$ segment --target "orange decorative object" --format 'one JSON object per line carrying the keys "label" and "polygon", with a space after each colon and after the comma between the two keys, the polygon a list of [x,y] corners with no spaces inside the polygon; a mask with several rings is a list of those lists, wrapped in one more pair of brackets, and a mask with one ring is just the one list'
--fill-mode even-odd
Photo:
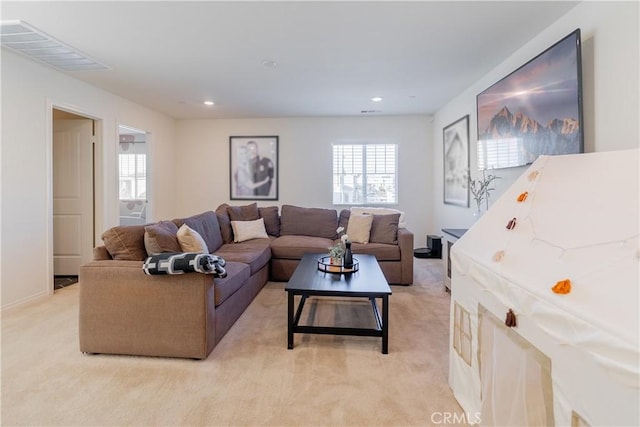
{"label": "orange decorative object", "polygon": [[553,292],[559,294],[567,294],[571,292],[571,283],[570,279],[563,279],[565,280],[558,281],[554,287],[552,289]]}
{"label": "orange decorative object", "polygon": [[522,202],[525,201],[528,195],[528,192],[524,192],[520,194],[517,199],[518,202]]}
{"label": "orange decorative object", "polygon": [[494,254],[493,259],[494,262],[500,262],[503,258],[505,253],[503,252],[505,251],[499,251]]}
{"label": "orange decorative object", "polygon": [[514,216],[508,223],[506,227],[507,229],[512,230],[516,225],[516,219]]}
{"label": "orange decorative object", "polygon": [[531,181],[535,180],[539,174],[539,171],[533,171],[528,175],[528,179]]}

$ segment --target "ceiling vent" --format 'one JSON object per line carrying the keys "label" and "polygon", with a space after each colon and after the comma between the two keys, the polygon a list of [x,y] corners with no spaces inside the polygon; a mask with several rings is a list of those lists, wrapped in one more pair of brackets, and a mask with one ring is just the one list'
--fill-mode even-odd
{"label": "ceiling vent", "polygon": [[2,46],[42,63],[44,63],[62,71],[107,70],[111,68],[91,58],[85,54],[57,40],[41,31],[36,29],[22,21],[0,21],[0,38]]}

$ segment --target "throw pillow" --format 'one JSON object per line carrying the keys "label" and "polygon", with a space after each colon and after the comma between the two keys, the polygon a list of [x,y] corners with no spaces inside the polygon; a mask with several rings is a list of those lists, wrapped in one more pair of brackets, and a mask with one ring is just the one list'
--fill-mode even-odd
{"label": "throw pillow", "polygon": [[360,214],[367,213],[375,215],[395,214],[398,213],[400,214],[399,224],[399,228],[406,228],[405,212],[399,210],[391,208],[375,207],[351,207],[351,214]]}
{"label": "throw pillow", "polygon": [[148,255],[153,255],[170,252],[180,252],[181,248],[176,235],[178,228],[172,221],[162,221],[158,223],[145,226],[144,241],[146,251]]}
{"label": "throw pillow", "polygon": [[371,228],[373,220],[373,215],[365,214],[358,215],[352,214],[350,216],[346,234],[348,235],[348,239],[352,242],[365,244],[369,242]]}
{"label": "throw pillow", "polygon": [[256,203],[253,203],[249,205],[239,206],[229,206],[227,209],[228,214],[231,221],[249,221],[256,220],[260,218],[259,211]]}
{"label": "throw pillow", "polygon": [[199,233],[205,242],[209,251],[216,251],[223,243],[223,239],[221,233],[220,226],[218,222],[217,216],[212,210],[186,218],[184,218],[183,223],[188,225],[192,229]]}
{"label": "throw pillow", "polygon": [[215,212],[217,216],[220,227],[221,234],[223,241],[225,244],[233,242],[233,233],[227,209],[228,209],[229,205],[224,203],[217,208]]}
{"label": "throw pillow", "polygon": [[400,214],[380,215],[373,215],[373,220],[370,235],[370,242],[375,243],[397,244],[398,242],[397,237]]}
{"label": "throw pillow", "polygon": [[260,219],[252,221],[230,221],[234,232],[234,242],[239,243],[244,241],[253,239],[258,238],[268,238],[264,223],[264,219],[260,217]]}
{"label": "throw pillow", "polygon": [[268,235],[278,237],[280,234],[280,218],[278,214],[278,206],[273,206],[271,207],[259,207],[259,213],[260,217],[264,219],[265,228]]}
{"label": "throw pillow", "polygon": [[180,244],[181,250],[183,252],[209,253],[208,248],[204,240],[200,234],[196,231],[191,228],[186,224],[183,224],[179,229],[177,233],[177,237]]}
{"label": "throw pillow", "polygon": [[145,230],[143,225],[136,225],[132,226],[116,226],[104,232],[101,237],[106,248],[114,260],[124,260],[143,261],[147,258],[146,250],[144,246],[144,234]]}

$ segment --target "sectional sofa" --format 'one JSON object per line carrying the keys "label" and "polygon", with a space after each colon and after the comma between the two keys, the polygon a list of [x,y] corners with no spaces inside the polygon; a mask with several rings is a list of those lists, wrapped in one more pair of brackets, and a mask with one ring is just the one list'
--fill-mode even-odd
{"label": "sectional sofa", "polygon": [[[287,281],[305,252],[325,253],[338,240],[337,227],[360,234],[364,228],[355,224],[369,221],[368,243],[353,242],[352,249],[356,253],[374,254],[390,284],[410,285],[413,278],[413,233],[402,226],[401,213],[373,212],[368,218],[365,212],[358,211],[350,221],[352,210],[337,211],[332,209],[298,207],[290,205],[261,207],[254,204],[240,206],[220,205],[217,209],[189,217],[136,226],[120,226],[109,229],[102,236],[104,245],[94,248],[94,260],[80,267],[80,289],[79,330],[80,350],[85,353],[101,353],[205,359],[240,316],[267,281]],[[202,250],[224,258],[227,275],[223,278],[197,273],[174,275],[146,275],[141,266],[148,255],[166,252],[188,252]]]}

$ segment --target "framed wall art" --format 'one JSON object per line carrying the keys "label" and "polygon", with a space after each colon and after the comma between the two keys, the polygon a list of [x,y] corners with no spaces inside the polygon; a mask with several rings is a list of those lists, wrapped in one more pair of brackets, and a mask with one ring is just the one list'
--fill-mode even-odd
{"label": "framed wall art", "polygon": [[443,132],[444,186],[444,203],[465,207],[469,207],[469,189],[468,184],[469,162],[469,115],[466,115],[444,128]]}
{"label": "framed wall art", "polygon": [[477,95],[478,169],[495,169],[524,166],[532,163],[539,155],[552,155],[575,154],[584,152],[582,88],[581,45],[580,28],[576,30],[481,93]]}
{"label": "framed wall art", "polygon": [[278,170],[279,166],[278,157],[279,136],[230,136],[230,200],[278,200]]}

